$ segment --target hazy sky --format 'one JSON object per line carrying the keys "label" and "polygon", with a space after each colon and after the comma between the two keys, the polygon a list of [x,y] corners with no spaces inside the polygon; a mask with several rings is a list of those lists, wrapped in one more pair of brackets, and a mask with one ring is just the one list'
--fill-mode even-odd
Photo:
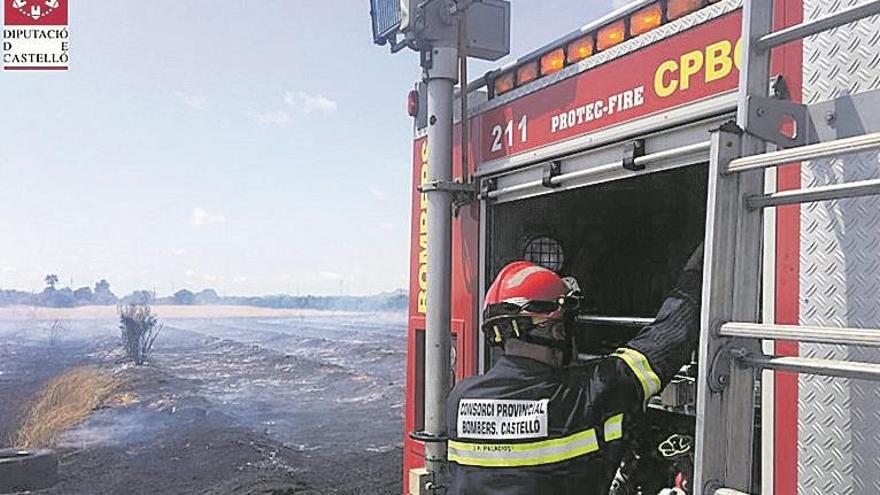
{"label": "hazy sky", "polygon": [[[165,294],[177,289],[213,287],[226,294],[300,293],[338,294],[341,288],[355,295],[405,287],[408,274],[409,201],[411,120],[405,115],[405,95],[419,75],[417,56],[410,52],[394,55],[370,43],[369,0],[166,0],[138,1],[82,0],[71,2],[71,70],[67,73],[0,73],[0,288],[40,289],[45,274],[58,273],[63,284],[90,285],[105,276],[118,294],[145,287]],[[613,0],[513,0],[513,55],[524,54],[613,9]],[[472,63],[472,76],[497,64]]]}

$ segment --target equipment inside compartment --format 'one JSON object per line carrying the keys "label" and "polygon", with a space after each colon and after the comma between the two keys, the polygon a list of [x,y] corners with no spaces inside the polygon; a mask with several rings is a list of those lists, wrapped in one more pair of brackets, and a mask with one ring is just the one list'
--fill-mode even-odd
{"label": "equipment inside compartment", "polygon": [[[564,255],[559,275],[576,277],[585,298],[579,313],[587,315],[652,318],[675,283],[682,267],[694,248],[704,237],[706,208],[707,170],[705,164],[667,171],[495,205],[490,209],[488,239],[489,261],[487,279],[491,281],[504,265],[512,261],[527,258],[526,250],[535,258],[535,239],[540,239],[538,249],[546,255],[548,239],[557,241]],[[627,324],[585,323],[577,323],[578,348],[581,353],[602,354],[612,350],[633,336],[639,327]]]}

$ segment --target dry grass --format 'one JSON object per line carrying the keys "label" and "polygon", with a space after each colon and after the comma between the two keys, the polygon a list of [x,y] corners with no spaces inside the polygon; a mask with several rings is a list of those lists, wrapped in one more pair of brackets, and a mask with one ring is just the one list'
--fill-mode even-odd
{"label": "dry grass", "polygon": [[61,432],[83,421],[96,409],[102,406],[122,384],[121,379],[94,367],[86,366],[73,369],[55,377],[45,384],[32,401],[14,438],[14,446],[22,448],[31,448],[50,447]]}

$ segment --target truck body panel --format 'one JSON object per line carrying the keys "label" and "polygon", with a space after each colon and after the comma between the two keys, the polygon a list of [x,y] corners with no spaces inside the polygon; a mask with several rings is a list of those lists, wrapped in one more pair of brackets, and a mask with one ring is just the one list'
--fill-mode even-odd
{"label": "truck body panel", "polygon": [[[798,324],[834,327],[880,328],[880,228],[880,197],[866,197],[805,204],[799,210],[798,291]],[[876,462],[880,455],[880,438],[876,433],[880,408],[880,390],[874,382],[802,375],[791,381],[788,399],[796,397],[797,411],[788,418],[777,418],[797,432],[796,466],[797,493],[880,493],[880,471]],[[873,16],[851,24],[806,38],[803,42],[803,103],[816,103],[880,88],[880,18]],[[874,151],[806,162],[801,165],[799,181],[804,188],[880,177],[878,153]],[[877,349],[801,343],[795,350],[800,356],[878,362],[880,354]],[[804,20],[817,19],[849,6],[865,2],[848,1],[832,3],[816,0],[804,0]],[[844,121],[842,117],[835,129],[839,138],[862,132],[859,121]]]}
{"label": "truck body panel", "polygon": [[[482,185],[501,190],[540,180],[547,162],[559,160],[562,173],[585,171],[616,161],[628,140],[645,139],[648,151],[700,144],[702,133],[733,115],[738,77],[736,55],[740,31],[740,1],[723,0],[523,87],[477,104],[469,113],[469,172]],[[857,327],[880,327],[880,229],[880,198],[870,197],[781,207],[768,213],[765,223],[765,269],[764,288],[764,319],[775,323]],[[880,393],[875,385],[865,382],[777,372],[763,373],[761,493],[787,494],[880,492],[880,439],[866,430],[879,419]],[[696,150],[643,172],[617,172],[571,181],[558,188],[524,187],[514,193],[484,198],[462,208],[453,221],[453,344],[455,381],[478,372],[489,361],[478,328],[481,293],[496,270],[489,222],[494,206],[704,162],[705,152]],[[880,20],[877,16],[774,49],[771,73],[783,77],[790,100],[809,104],[880,88]],[[413,147],[413,174],[410,309],[404,443],[404,493],[411,493],[409,470],[422,466],[422,445],[407,434],[421,428],[420,358],[423,354],[425,245],[424,196],[419,191],[427,165],[424,133],[417,129]],[[777,191],[880,177],[878,152],[783,166],[767,172],[768,184]],[[774,354],[875,361],[878,351],[778,341],[764,344]],[[845,5],[814,0],[776,0],[775,29],[821,17]],[[460,178],[460,135],[456,125],[454,160]]]}

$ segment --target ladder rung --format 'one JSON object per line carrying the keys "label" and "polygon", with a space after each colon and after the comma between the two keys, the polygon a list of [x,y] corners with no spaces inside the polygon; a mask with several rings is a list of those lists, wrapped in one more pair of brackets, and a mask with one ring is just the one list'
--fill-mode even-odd
{"label": "ladder rung", "polygon": [[643,327],[653,323],[654,319],[652,318],[628,317],[618,317],[594,315],[577,315],[577,322],[600,324],[636,327]]}
{"label": "ladder rung", "polygon": [[848,138],[829,141],[766,153],[743,157],[732,160],[728,166],[728,172],[740,172],[753,169],[764,168],[795,162],[864,151],[880,147],[880,131]]}
{"label": "ladder rung", "polygon": [[824,17],[785,28],[765,35],[757,41],[756,48],[765,50],[818,33],[857,21],[876,14],[880,13],[880,1],[876,0],[839,11]]}
{"label": "ladder rung", "polygon": [[747,207],[754,209],[779,206],[792,204],[850,198],[874,195],[880,194],[880,179],[873,179],[848,183],[785,191],[763,195],[750,196],[746,200]]}
{"label": "ladder rung", "polygon": [[750,494],[733,489],[729,488],[722,488],[714,490],[714,495],[750,495]]}
{"label": "ladder rung", "polygon": [[749,355],[737,360],[742,363],[757,368],[810,374],[835,377],[880,381],[880,365],[871,363],[820,359],[812,358],[757,355]]}
{"label": "ladder rung", "polygon": [[719,332],[721,336],[732,337],[788,340],[802,342],[850,345],[863,346],[880,346],[880,329],[839,328],[808,326],[764,324],[731,322],[722,325]]}

